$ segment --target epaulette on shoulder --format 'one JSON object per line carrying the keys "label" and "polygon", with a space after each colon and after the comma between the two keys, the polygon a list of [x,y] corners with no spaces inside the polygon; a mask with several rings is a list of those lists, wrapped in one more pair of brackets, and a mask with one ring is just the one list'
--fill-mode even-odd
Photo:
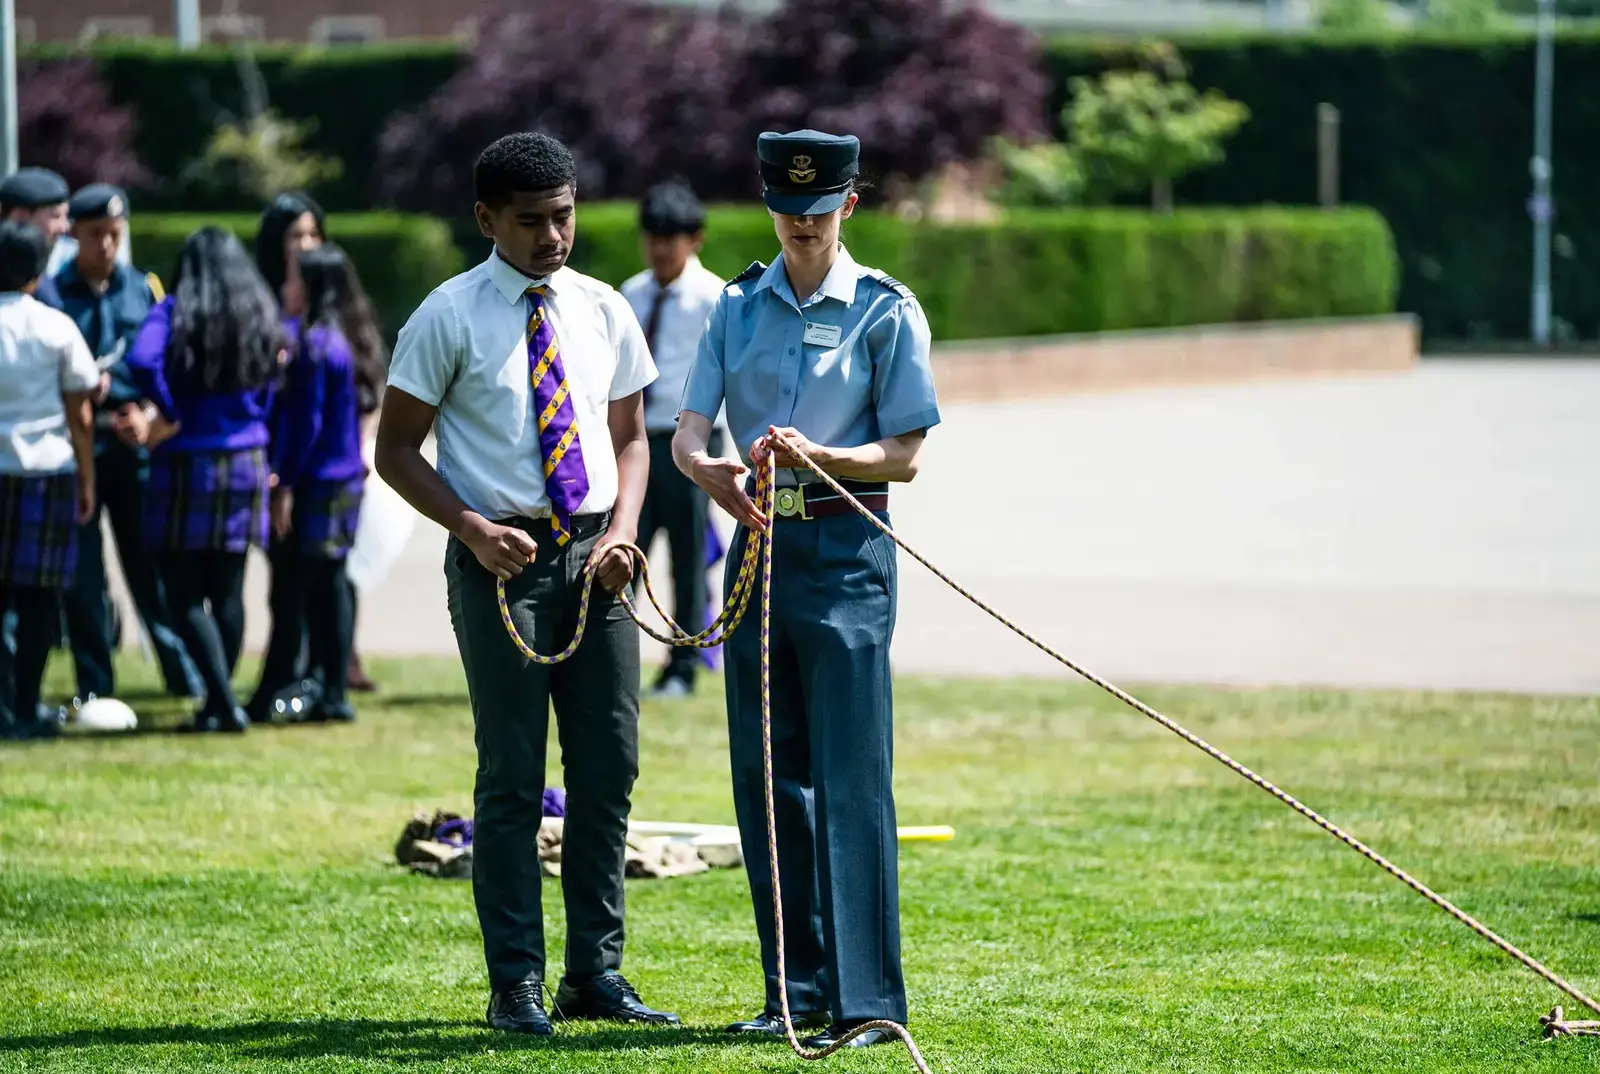
{"label": "epaulette on shoulder", "polygon": [[903,298],[915,298],[913,292],[904,284],[880,270],[874,269],[869,269],[865,272],[869,277],[891,290]]}
{"label": "epaulette on shoulder", "polygon": [[728,281],[724,286],[730,287],[761,276],[766,270],[767,266],[758,260],[753,262],[742,272]]}
{"label": "epaulette on shoulder", "polygon": [[158,303],[163,302],[165,295],[164,288],[159,277],[153,272],[148,272],[145,276],[145,280],[151,292],[153,300]]}

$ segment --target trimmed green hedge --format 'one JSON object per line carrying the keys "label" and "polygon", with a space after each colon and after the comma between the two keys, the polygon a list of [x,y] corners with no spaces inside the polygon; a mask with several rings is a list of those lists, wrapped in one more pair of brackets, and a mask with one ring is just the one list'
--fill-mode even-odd
{"label": "trimmed green hedge", "polygon": [[[1189,210],[1162,217],[1145,211],[1114,209],[1014,214],[995,224],[918,225],[870,212],[846,223],[845,240],[858,261],[887,271],[914,291],[926,310],[936,339],[951,340],[1391,313],[1396,308],[1397,262],[1392,235],[1380,215],[1366,209]],[[615,285],[641,269],[642,262],[632,205],[581,205],[572,266]],[[769,262],[778,250],[770,218],[760,208],[714,207],[708,214],[705,264],[728,278],[755,260]]]}
{"label": "trimmed green hedge", "polygon": [[[1135,209],[1016,214],[994,224],[911,224],[877,213],[863,213],[846,224],[845,238],[857,260],[893,274],[919,295],[936,339],[953,340],[1390,313],[1395,309],[1396,263],[1392,237],[1380,216],[1368,210],[1197,210],[1159,216]],[[390,339],[432,287],[490,251],[481,240],[464,251],[455,245],[445,221],[399,214],[334,214],[327,223],[330,236],[352,254]],[[616,285],[643,268],[634,205],[618,203],[581,205],[571,267]],[[756,260],[769,262],[778,249],[770,218],[762,209],[717,206],[710,209],[704,263],[729,279]],[[141,213],[132,216],[134,252],[139,265],[169,279],[182,241],[197,227],[214,222],[253,242],[255,216]]]}
{"label": "trimmed green hedge", "polygon": [[[1227,159],[1178,183],[1179,202],[1238,205],[1311,203],[1317,190],[1316,113],[1319,102],[1333,103],[1341,112],[1341,197],[1377,209],[1393,228],[1402,263],[1399,308],[1419,314],[1429,339],[1527,339],[1532,255],[1529,160],[1533,144],[1534,39],[1524,32],[1458,35],[1436,33],[1309,37],[1239,34],[1174,39],[1198,87],[1217,89],[1249,106],[1253,117],[1226,146]],[[1600,165],[1600,31],[1564,30],[1557,36],[1553,148],[1556,233],[1564,236],[1553,262],[1554,312],[1578,339],[1600,339],[1600,203],[1594,196]],[[1070,78],[1137,63],[1137,42],[1066,39],[1051,43],[1047,56],[1055,89],[1054,116],[1065,99]]]}
{"label": "trimmed green hedge", "polygon": [[[405,320],[437,283],[462,270],[463,259],[446,224],[431,218],[392,213],[334,214],[328,218],[328,236],[346,250],[356,265],[385,335],[392,340]],[[252,249],[259,218],[250,214],[171,214],[136,213],[129,217],[133,254],[140,268],[155,272],[165,281],[171,281],[181,244],[197,228],[211,223],[230,229]]]}

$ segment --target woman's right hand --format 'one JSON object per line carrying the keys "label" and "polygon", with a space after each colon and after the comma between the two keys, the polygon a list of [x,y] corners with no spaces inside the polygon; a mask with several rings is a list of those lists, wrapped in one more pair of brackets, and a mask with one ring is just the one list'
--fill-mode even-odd
{"label": "woman's right hand", "polygon": [[498,525],[478,516],[467,524],[462,535],[462,540],[473,553],[481,565],[501,580],[508,580],[519,575],[527,564],[533,561],[538,546],[531,536],[518,528]]}
{"label": "woman's right hand", "polygon": [[768,523],[751,497],[746,493],[742,479],[749,469],[736,459],[718,458],[702,453],[694,457],[692,477],[698,487],[703,490],[738,523],[756,531],[764,531]]}

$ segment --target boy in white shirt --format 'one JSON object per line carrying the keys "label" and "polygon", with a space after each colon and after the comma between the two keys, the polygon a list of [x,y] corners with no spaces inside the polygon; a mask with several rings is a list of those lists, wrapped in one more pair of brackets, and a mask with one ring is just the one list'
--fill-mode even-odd
{"label": "boy in white shirt", "polygon": [[[654,186],[641,202],[639,219],[644,256],[649,268],[625,281],[621,289],[641,324],[660,378],[645,390],[645,420],[651,459],[649,483],[640,517],[639,546],[647,552],[658,530],[665,530],[672,560],[674,588],[673,619],[693,633],[705,626],[708,511],[709,497],[678,470],[672,460],[671,447],[684,386],[696,357],[704,327],[726,281],[702,266],[697,255],[704,239],[704,212],[693,191],[685,184],[674,182]],[[693,692],[700,650],[674,646],[651,691],[654,697],[683,697]],[[722,453],[720,427],[708,447],[713,455]]]}
{"label": "boy in white shirt", "polygon": [[50,649],[60,636],[60,593],[70,584],[76,569],[78,527],[95,512],[92,404],[101,384],[100,372],[73,320],[32,297],[48,261],[48,237],[33,224],[10,220],[0,223],[0,738],[46,737],[60,730],[56,722],[39,720],[38,706],[41,684]]}
{"label": "boy in white shirt", "polygon": [[[614,541],[634,542],[649,468],[641,392],[657,376],[637,321],[614,288],[565,267],[575,231],[575,164],[566,146],[541,134],[514,134],[489,145],[474,166],[477,223],[496,248],[484,263],[436,287],[403,328],[394,351],[374,455],[379,475],[417,510],[451,532],[445,560],[449,607],[468,684],[479,760],[475,793],[473,884],[491,988],[487,1020],[496,1029],[544,1036],[553,1031],[544,1003],[545,955],[537,836],[541,825],[549,709],[556,709],[567,793],[562,880],[568,927],[564,976],[556,995],[557,1017],[677,1024],[678,1016],[650,1009],[619,971],[623,950],[624,858],[631,791],[638,769],[639,633],[615,594],[632,579],[632,557],[614,550],[599,563],[583,641],[571,658],[551,666],[531,661],[513,644],[502,622],[495,582],[504,579],[507,615],[539,654],[558,654],[575,635],[586,564],[596,549]],[[437,470],[420,452],[430,429],[436,431]]]}

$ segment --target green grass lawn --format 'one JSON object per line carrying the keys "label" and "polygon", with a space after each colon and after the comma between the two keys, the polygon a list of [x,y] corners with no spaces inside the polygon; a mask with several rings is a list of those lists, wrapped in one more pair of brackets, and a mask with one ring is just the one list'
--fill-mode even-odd
{"label": "green grass lawn", "polygon": [[[722,1071],[800,1069],[783,1047],[726,1041],[717,1028],[758,1009],[762,993],[752,916],[742,870],[630,884],[627,971],[650,1001],[684,1015],[684,1029],[564,1028],[548,1042],[505,1037],[480,1026],[486,990],[469,883],[412,877],[391,862],[394,838],[415,808],[469,809],[474,762],[464,684],[452,662],[377,662],[385,690],[352,727],[259,729],[241,738],[149,734],[0,747],[0,1071],[355,1070]],[[901,681],[898,696],[897,790],[902,824],[954,824],[955,842],[902,848],[904,944],[914,1031],[937,1071],[1594,1070],[1600,1040],[1539,1041],[1535,1018],[1560,998],[1551,988],[1290,811],[1103,694],[1078,684]],[[1164,688],[1145,698],[1348,827],[1529,951],[1592,990],[1600,977],[1600,700]],[[712,682],[696,701],[645,708],[637,819],[732,822],[719,685]],[[839,1071],[907,1071],[903,1050],[890,1046],[825,1061]],[[180,720],[177,707],[151,698],[149,672],[129,666],[130,691],[163,728]],[[555,881],[546,881],[550,949],[556,959],[563,929]]]}

